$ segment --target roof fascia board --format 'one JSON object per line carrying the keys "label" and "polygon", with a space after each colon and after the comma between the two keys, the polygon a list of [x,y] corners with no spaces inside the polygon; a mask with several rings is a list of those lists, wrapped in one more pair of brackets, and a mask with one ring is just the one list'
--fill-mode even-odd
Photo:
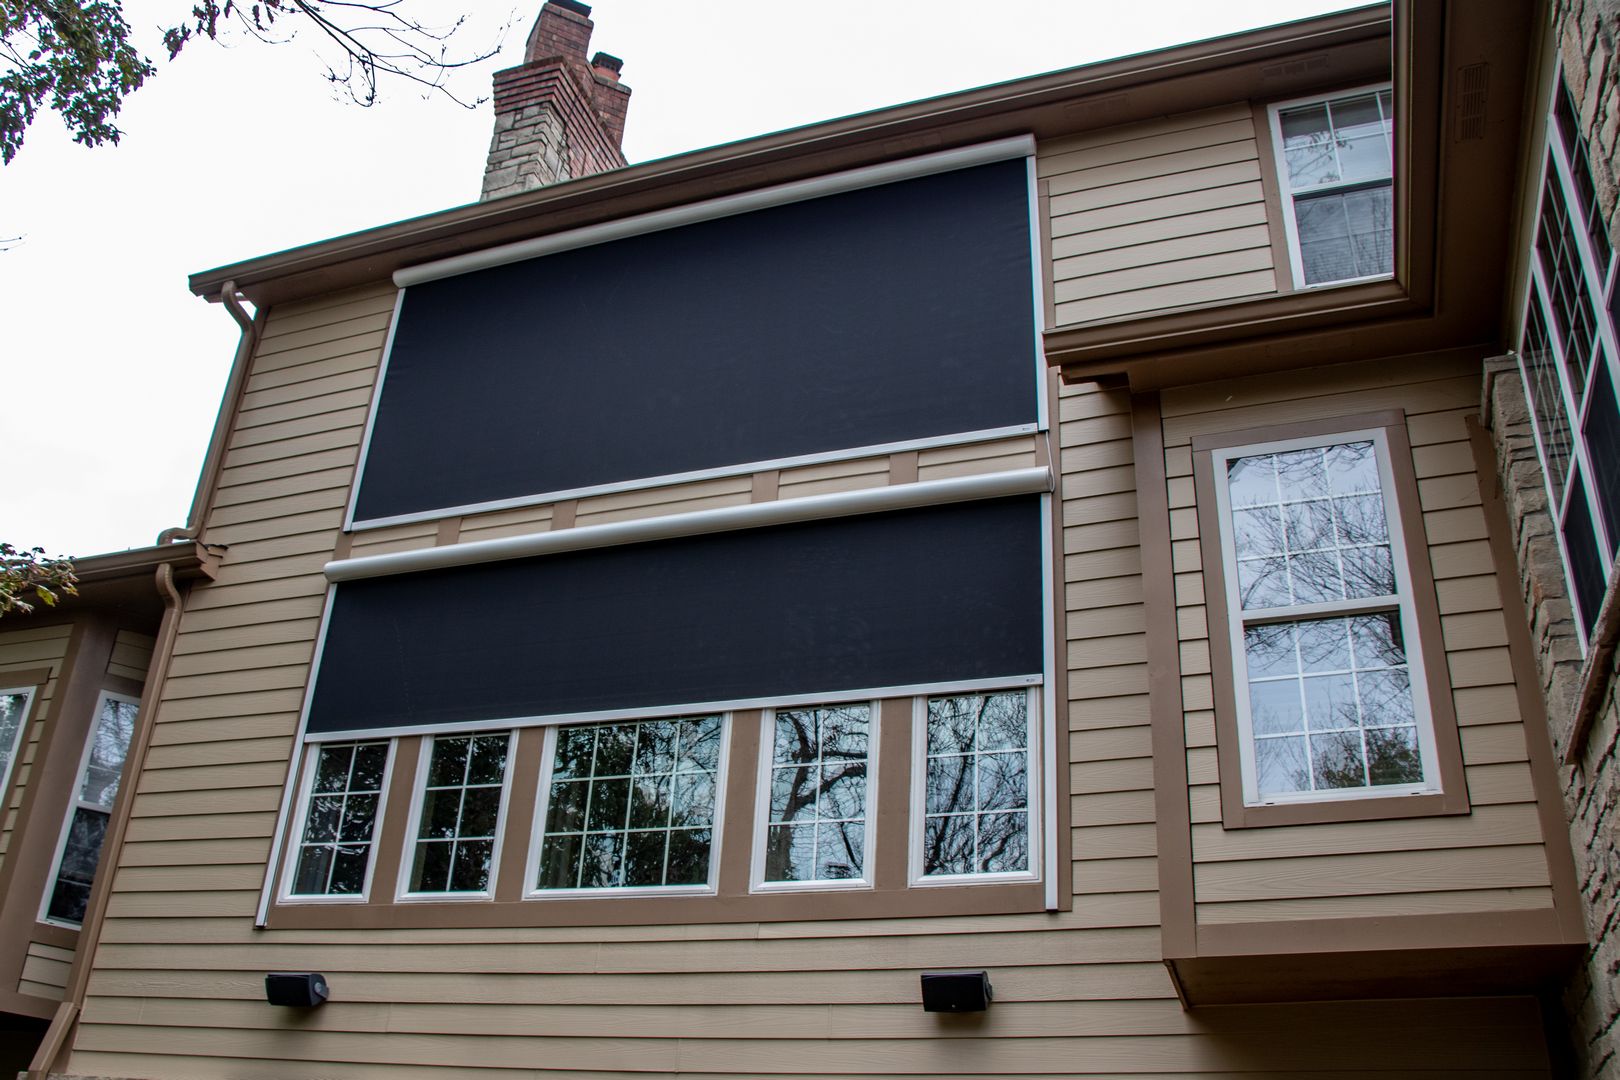
{"label": "roof fascia board", "polygon": [[[1391,5],[1382,4],[1113,60],[820,123],[597,174],[523,194],[452,209],[193,274],[189,284],[195,294],[214,300],[230,279],[255,303],[278,302],[350,283],[383,279],[411,263],[438,260],[514,239],[510,234],[523,229],[531,236],[622,216],[614,208],[639,195],[663,206],[799,179],[834,168],[847,169],[1018,133],[1057,134],[1043,110],[1059,109],[1068,132],[1104,127],[1134,119],[1120,107],[1126,90],[1306,54],[1319,53],[1390,36]],[[1178,112],[1216,103],[1189,97]],[[630,213],[661,208],[637,202]]]}

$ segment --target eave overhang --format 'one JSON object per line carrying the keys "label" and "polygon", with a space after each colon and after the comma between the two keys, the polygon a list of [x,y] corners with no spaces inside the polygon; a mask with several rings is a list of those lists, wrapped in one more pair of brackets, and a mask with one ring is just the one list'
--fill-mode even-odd
{"label": "eave overhang", "polygon": [[1385,78],[1389,69],[1391,6],[1379,5],[1099,63],[811,125],[602,173],[518,195],[448,210],[197,273],[190,278],[191,291],[214,301],[229,281],[261,307],[388,278],[400,268],[601,222],[933,151],[1023,134],[1047,138],[1199,109],[1232,100],[1283,98],[1331,85]]}
{"label": "eave overhang", "polygon": [[[1197,382],[1375,357],[1423,354],[1467,346],[1499,350],[1500,320],[1512,239],[1527,64],[1535,30],[1535,6],[1514,0],[1397,0],[1393,6],[1393,62],[1389,74],[1396,93],[1395,271],[1392,280],[1298,291],[1127,318],[1048,328],[1043,337],[1047,359],[1067,381],[1114,380],[1144,391]],[[1465,96],[1463,87],[1484,84],[1489,90]],[[1336,84],[1324,79],[1318,89],[1331,91]]]}

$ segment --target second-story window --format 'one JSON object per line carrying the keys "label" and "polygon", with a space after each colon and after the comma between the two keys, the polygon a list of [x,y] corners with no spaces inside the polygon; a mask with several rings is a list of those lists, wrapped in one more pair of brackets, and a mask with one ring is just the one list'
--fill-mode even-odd
{"label": "second-story window", "polygon": [[1394,503],[1389,452],[1381,429],[1226,448],[1213,451],[1227,610],[1232,649],[1245,800],[1249,805],[1366,795],[1407,794],[1435,790],[1438,780],[1428,706],[1419,672],[1413,592]]}
{"label": "second-story window", "polygon": [[1374,88],[1331,98],[1278,104],[1271,107],[1272,134],[1277,153],[1285,216],[1297,288],[1383,277],[1393,273],[1392,96],[1389,89]]}
{"label": "second-story window", "polygon": [[391,745],[386,741],[323,743],[313,749],[312,773],[289,892],[302,898],[322,897],[359,899],[367,892],[375,838]]}
{"label": "second-story window", "polygon": [[930,697],[920,708],[923,719],[916,730],[922,762],[920,815],[914,807],[914,878],[922,884],[977,877],[994,878],[1032,875],[1035,788],[1031,759],[1033,737],[1029,691],[1017,690],[995,693]]}
{"label": "second-story window", "polygon": [[511,732],[458,736],[440,736],[433,738],[420,793],[420,809],[408,887],[409,894],[486,895],[489,891],[493,864],[500,837],[499,829]]}
{"label": "second-story window", "polygon": [[1615,390],[1620,381],[1614,315],[1620,299],[1613,253],[1597,207],[1584,138],[1579,133],[1578,116],[1568,91],[1560,82],[1554,96],[1534,246],[1530,259],[1528,301],[1520,349],[1520,364],[1531,406],[1537,441],[1583,643],[1594,627],[1620,540],[1620,411]]}
{"label": "second-story window", "polygon": [[870,762],[873,739],[872,705],[865,703],[776,710],[767,722],[769,760],[764,789],[768,801],[762,859],[756,863],[760,886],[802,884],[845,886],[867,884],[866,869],[871,836],[870,800],[872,787]]}

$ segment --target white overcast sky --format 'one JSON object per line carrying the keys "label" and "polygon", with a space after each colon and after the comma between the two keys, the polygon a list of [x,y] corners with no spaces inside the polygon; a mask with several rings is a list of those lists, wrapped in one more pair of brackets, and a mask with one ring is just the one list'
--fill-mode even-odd
{"label": "white overcast sky", "polygon": [[[173,65],[161,59],[157,29],[190,9],[188,0],[125,0],[126,17],[160,70],[122,112],[123,144],[87,150],[72,143],[53,115],[36,122],[18,159],[0,170],[0,238],[22,237],[0,256],[0,463],[0,539],[77,556],[151,544],[163,528],[184,524],[238,335],[227,312],[188,293],[186,274],[476,200],[493,119],[489,103],[470,111],[402,84],[384,86],[380,104],[364,109],[335,96],[303,36],[285,45],[194,43]],[[592,48],[621,56],[632,98],[624,146],[630,162],[639,162],[856,112],[1349,7],[1344,0],[880,0],[838,4],[775,0],[598,0]],[[458,77],[465,97],[486,97],[492,72],[518,63],[540,0],[513,9],[492,0],[404,0],[432,23],[472,11],[458,43],[493,43],[503,22],[512,22],[499,57]]]}

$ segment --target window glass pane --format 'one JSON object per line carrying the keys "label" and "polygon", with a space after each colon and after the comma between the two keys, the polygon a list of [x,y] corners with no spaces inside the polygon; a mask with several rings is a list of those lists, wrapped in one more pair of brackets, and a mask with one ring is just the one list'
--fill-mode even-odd
{"label": "window glass pane", "polygon": [[1262,797],[1341,788],[1420,783],[1424,776],[1418,754],[1401,757],[1400,746],[1418,746],[1409,675],[1397,611],[1341,618],[1268,624],[1244,629],[1251,720],[1259,793]]}
{"label": "window glass pane", "polygon": [[927,704],[926,760],[924,782],[923,875],[928,876],[982,873],[1021,872],[1029,870],[1030,763],[1028,694],[1022,690],[997,693],[930,698]]}
{"label": "window glass pane", "polygon": [[1605,589],[1603,565],[1591,512],[1586,497],[1584,478],[1577,470],[1572,477],[1565,518],[1561,529],[1572,578],[1576,611],[1588,633],[1592,632]]}
{"label": "window glass pane", "polygon": [[1306,283],[1310,284],[1392,273],[1393,217],[1392,189],[1387,183],[1360,190],[1295,197],[1296,222]]}
{"label": "window glass pane", "polygon": [[556,732],[551,783],[544,815],[536,889],[600,889],[705,884],[708,880],[723,725],[718,715],[692,718],[560,727]]}
{"label": "window glass pane", "polygon": [[1329,106],[1337,147],[1342,180],[1352,182],[1389,177],[1392,173],[1385,129],[1376,95],[1369,95],[1335,101]]}
{"label": "window glass pane", "polygon": [[1583,430],[1594,473],[1593,482],[1604,524],[1610,537],[1620,537],[1620,417],[1607,363],[1599,363],[1591,382]]}
{"label": "window glass pane", "polygon": [[51,919],[65,923],[82,924],[99,859],[110,814],[95,809],[81,807],[75,809],[69,823],[65,844],[46,915]]}
{"label": "window glass pane", "polygon": [[410,892],[487,892],[490,882],[490,870],[511,733],[498,733],[436,738],[432,740],[409,888]]}
{"label": "window glass pane", "polygon": [[1325,104],[1281,111],[1279,117],[1290,187],[1295,190],[1320,184],[1337,182],[1340,178],[1338,160]]}
{"label": "window glass pane", "polygon": [[[389,744],[385,741],[321,744],[315,752],[314,777],[290,888],[291,895],[355,895],[363,892],[380,806]],[[442,824],[447,815],[451,817],[447,800],[430,808],[436,822]]]}
{"label": "window glass pane", "polygon": [[0,798],[4,797],[6,784],[22,733],[22,722],[27,709],[29,694],[20,692],[0,695]]}
{"label": "window glass pane", "polygon": [[[1232,459],[1227,466],[1229,491],[1233,493],[1232,528],[1240,604],[1246,610],[1394,595],[1395,587],[1389,530],[1373,442],[1357,443]],[[1254,482],[1260,476],[1272,478],[1268,486]],[[1239,492],[1247,505],[1237,509]]]}
{"label": "window glass pane", "polygon": [[1555,504],[1561,504],[1571,462],[1571,433],[1565,402],[1550,341],[1547,336],[1539,304],[1532,302],[1529,310],[1520,351],[1521,367],[1529,395],[1543,462],[1551,487]]}
{"label": "window glass pane", "polygon": [[871,708],[865,703],[780,710],[774,716],[764,880],[768,882],[861,879],[864,871],[863,855],[865,824],[868,813],[868,748],[870,743]]}
{"label": "window glass pane", "polygon": [[119,782],[138,712],[137,703],[106,698],[91,737],[88,758],[80,789],[80,801],[94,804],[110,811],[117,794]]}

